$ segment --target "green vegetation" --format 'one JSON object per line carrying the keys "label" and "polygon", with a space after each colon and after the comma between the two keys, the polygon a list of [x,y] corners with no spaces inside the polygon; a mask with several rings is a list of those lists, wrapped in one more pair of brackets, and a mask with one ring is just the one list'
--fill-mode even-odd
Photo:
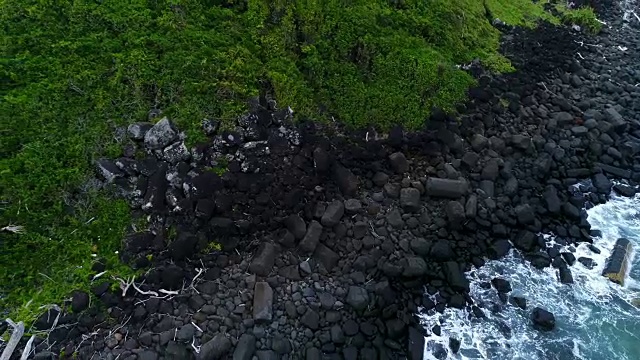
{"label": "green vegetation", "polygon": [[568,9],[565,4],[556,4],[556,9],[560,14],[561,21],[568,25],[577,25],[584,28],[590,33],[597,34],[602,28],[602,23],[599,22],[593,9],[589,7],[583,7],[575,9]]}
{"label": "green vegetation", "polygon": [[[43,304],[62,301],[74,288],[88,289],[93,255],[108,262],[109,275],[127,276],[131,270],[119,263],[116,251],[131,220],[127,205],[95,191],[83,190],[96,157],[119,157],[122,145],[113,135],[115,128],[146,119],[150,108],[159,108],[186,130],[191,141],[203,138],[198,127],[202,118],[225,119],[224,127],[244,110],[246,100],[263,92],[272,93],[280,104],[291,106],[299,114],[321,120],[331,116],[352,126],[402,124],[413,129],[421,126],[434,105],[452,111],[474,80],[455,66],[477,58],[496,71],[512,70],[508,61],[497,52],[500,33],[489,22],[496,17],[513,25],[534,26],[538,19],[552,19],[543,9],[546,1],[516,0],[169,0],[92,1],[84,0],[0,0],[0,176],[0,227],[12,224],[24,226],[24,234],[0,233],[0,306],[15,319],[31,321]],[[223,165],[213,171],[225,171]]]}

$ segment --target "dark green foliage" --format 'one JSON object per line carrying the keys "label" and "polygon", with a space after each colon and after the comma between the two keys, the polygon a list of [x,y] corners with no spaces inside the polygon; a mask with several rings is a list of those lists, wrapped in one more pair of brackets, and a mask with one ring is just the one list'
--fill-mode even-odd
{"label": "dark green foliage", "polygon": [[11,224],[25,226],[25,234],[0,233],[0,305],[22,320],[30,320],[42,304],[61,301],[74,288],[88,288],[92,253],[109,262],[109,275],[125,275],[129,270],[118,263],[116,252],[131,217],[126,205],[95,192],[82,190],[96,158],[119,156],[122,143],[113,136],[115,128],[146,119],[149,109],[160,108],[187,132],[191,141],[200,139],[199,123],[204,117],[223,119],[223,126],[232,126],[232,120],[244,110],[246,99],[269,90],[283,106],[291,106],[297,113],[322,120],[331,117],[353,126],[402,124],[413,129],[421,126],[434,106],[450,110],[463,98],[472,78],[454,66],[478,58],[494,70],[509,70],[509,63],[497,53],[499,34],[486,17],[487,9],[515,24],[528,24],[544,14],[530,0],[392,0],[182,0],[76,1],[31,0],[0,0],[0,226]]}

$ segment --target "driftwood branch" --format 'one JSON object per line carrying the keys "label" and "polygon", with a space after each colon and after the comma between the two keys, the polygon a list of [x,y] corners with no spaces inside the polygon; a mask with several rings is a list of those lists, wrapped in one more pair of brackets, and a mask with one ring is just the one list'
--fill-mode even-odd
{"label": "driftwood branch", "polygon": [[9,360],[14,351],[18,344],[24,333],[24,323],[22,322],[15,323],[10,319],[6,319],[6,321],[13,329],[11,337],[0,357],[0,360]]}

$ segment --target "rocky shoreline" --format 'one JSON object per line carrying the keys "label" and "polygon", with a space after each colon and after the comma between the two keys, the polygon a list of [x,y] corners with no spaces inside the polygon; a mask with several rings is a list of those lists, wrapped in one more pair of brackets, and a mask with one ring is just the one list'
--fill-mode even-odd
{"label": "rocky shoreline", "polygon": [[[293,124],[290,109],[277,110],[274,101],[256,103],[252,112],[239,118],[236,130],[220,131],[215,121],[205,121],[203,127],[212,140],[188,150],[183,136],[168,119],[130,126],[123,158],[98,160],[97,169],[105,185],[127,199],[139,218],[148,219],[148,229],[135,229],[123,240],[122,260],[148,272],[136,279],[112,279],[102,264],[96,262],[93,295],[102,301],[91,305],[89,293],[76,292],[62,310],[48,310],[34,325],[34,330],[46,332],[46,339],[35,340],[35,358],[124,359],[402,359],[422,359],[425,337],[440,328],[423,329],[416,315],[422,312],[441,312],[447,307],[465,308],[481,319],[486,310],[472,303],[464,273],[516,248],[534,267],[556,267],[559,281],[572,284],[571,266],[578,262],[588,267],[590,259],[559,252],[559,246],[591,241],[593,235],[583,209],[606,201],[612,188],[621,195],[634,196],[640,176],[640,62],[640,22],[624,26],[620,12],[610,9],[600,15],[610,25],[599,36],[586,36],[574,30],[543,25],[534,31],[512,29],[505,35],[503,50],[519,71],[496,78],[471,65],[480,85],[470,91],[471,98],[457,119],[436,111],[425,130],[409,134],[398,127],[383,135],[372,129],[355,131],[307,122]],[[498,278],[491,282],[503,301],[531,313],[533,326],[542,331],[553,330],[553,315],[542,309],[526,309],[526,298],[509,297],[510,283]],[[449,349],[438,349],[438,357],[458,350],[459,340],[450,338]],[[541,234],[555,233],[557,246],[548,248]]]}

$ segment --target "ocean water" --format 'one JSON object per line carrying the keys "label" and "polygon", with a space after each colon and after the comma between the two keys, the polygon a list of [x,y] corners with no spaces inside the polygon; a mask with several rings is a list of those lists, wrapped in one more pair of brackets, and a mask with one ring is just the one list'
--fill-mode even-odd
{"label": "ocean water", "polygon": [[[431,313],[422,315],[424,327],[430,329],[437,324],[441,324],[441,336],[432,335],[426,338],[424,359],[510,359],[543,360],[549,359],[568,360],[576,359],[603,360],[640,360],[640,309],[632,305],[633,299],[640,299],[640,256],[632,255],[632,265],[624,287],[613,283],[600,275],[617,239],[623,237],[629,239],[636,249],[640,249],[640,197],[632,198],[617,197],[613,195],[611,201],[588,210],[588,219],[593,229],[602,230],[602,238],[594,238],[594,245],[601,250],[600,254],[593,253],[584,243],[573,249],[565,247],[567,251],[573,251],[577,259],[582,256],[592,258],[597,265],[590,270],[577,261],[571,268],[575,284],[565,286],[558,281],[557,269],[538,270],[527,264],[515,250],[502,260],[489,262],[481,268],[470,271],[467,276],[471,281],[471,297],[484,311],[487,317],[483,319],[477,319],[467,310],[447,309],[444,314]],[[489,281],[496,276],[510,280],[513,289],[512,295],[521,295],[527,299],[527,310],[521,310],[513,305],[500,303],[496,290],[480,288],[480,282]],[[536,305],[553,312],[556,318],[556,329],[549,333],[540,332],[532,328],[529,316]],[[444,357],[441,348],[448,349],[450,336],[462,341],[460,351],[456,355],[449,352]],[[547,234],[546,238],[548,246],[554,245],[554,237]]]}

